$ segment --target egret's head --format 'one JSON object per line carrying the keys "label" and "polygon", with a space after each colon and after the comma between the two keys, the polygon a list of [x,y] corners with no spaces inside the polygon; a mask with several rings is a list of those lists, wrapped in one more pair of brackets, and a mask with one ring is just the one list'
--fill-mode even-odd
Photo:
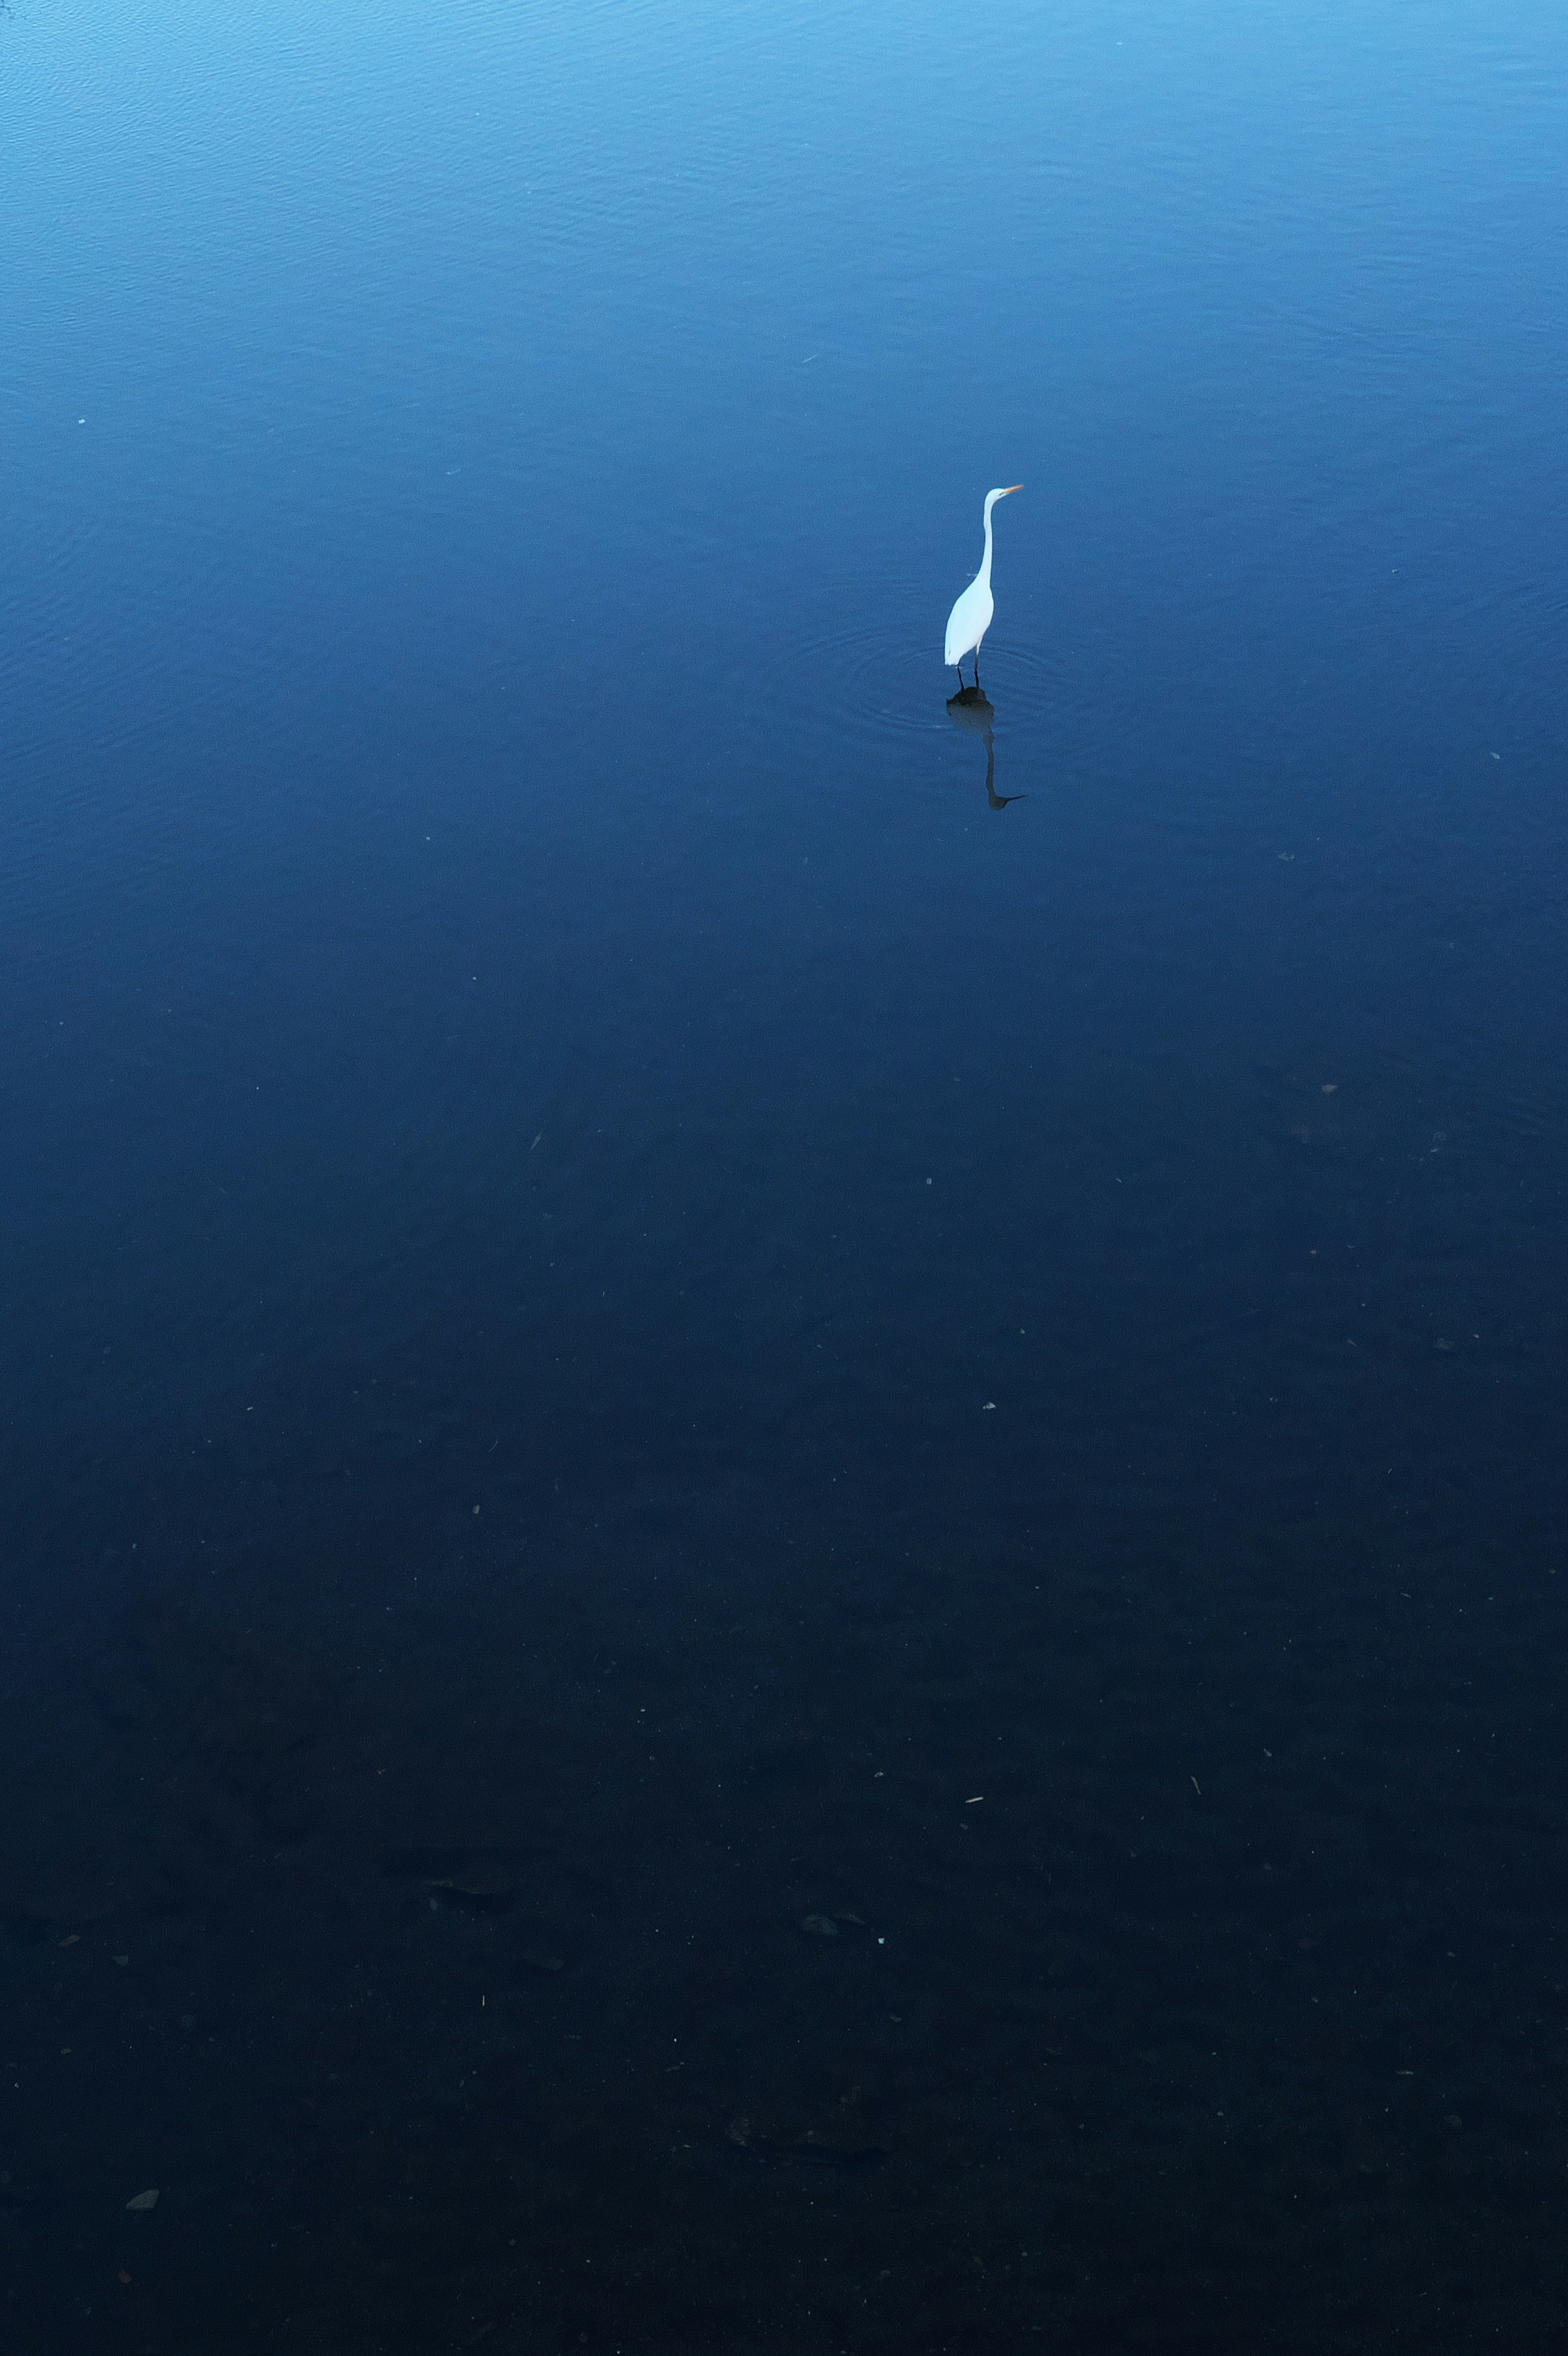
{"label": "egret's head", "polygon": [[1023,483],[1008,487],[994,488],[988,494],[985,503],[985,509],[987,515],[998,500],[1024,488]]}

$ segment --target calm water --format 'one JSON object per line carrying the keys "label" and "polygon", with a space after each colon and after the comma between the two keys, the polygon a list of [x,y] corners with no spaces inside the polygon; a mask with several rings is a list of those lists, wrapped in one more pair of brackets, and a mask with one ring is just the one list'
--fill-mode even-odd
{"label": "calm water", "polygon": [[[1567,31],[1541,7],[1077,0],[955,20],[928,3],[422,7],[23,0],[0,23],[0,605],[6,1548],[0,1680],[0,2294],[18,2351],[388,2356],[941,2356],[943,2352],[1561,2349],[1568,2069],[1564,1201]],[[942,620],[978,561],[983,491],[1024,479],[999,516],[987,710],[948,711]]]}

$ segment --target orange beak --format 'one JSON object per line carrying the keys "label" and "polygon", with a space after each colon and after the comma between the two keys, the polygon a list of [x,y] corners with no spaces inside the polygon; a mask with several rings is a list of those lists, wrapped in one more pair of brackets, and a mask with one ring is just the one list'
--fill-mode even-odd
{"label": "orange beak", "polygon": [[1021,483],[1017,485],[1008,487],[1003,495],[1011,495],[1015,492],[1021,490],[1025,486]]}

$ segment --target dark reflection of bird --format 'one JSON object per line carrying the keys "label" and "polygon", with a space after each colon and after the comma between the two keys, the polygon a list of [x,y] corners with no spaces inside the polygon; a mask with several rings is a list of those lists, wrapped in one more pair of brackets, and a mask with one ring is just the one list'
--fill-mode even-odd
{"label": "dark reflection of bird", "polygon": [[994,777],[995,760],[993,733],[995,710],[983,691],[974,687],[964,687],[947,701],[947,711],[954,724],[966,733],[979,735],[984,744],[987,756],[986,790],[989,806],[994,810],[1001,810],[1025,795],[1001,796],[995,791]]}

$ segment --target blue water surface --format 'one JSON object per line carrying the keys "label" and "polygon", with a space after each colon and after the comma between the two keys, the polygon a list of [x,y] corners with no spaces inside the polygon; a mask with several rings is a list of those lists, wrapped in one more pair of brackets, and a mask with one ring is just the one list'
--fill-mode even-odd
{"label": "blue water surface", "polygon": [[[805,2356],[1562,2348],[1568,2030],[1564,1366],[1568,30],[1541,7],[1107,0],[953,14],[918,0],[337,5],[20,0],[0,21],[0,751],[5,1532],[0,1682],[0,2302],[19,2349],[166,2355]],[[984,700],[953,704],[942,622],[978,562],[984,491],[1023,479],[999,512]]]}

